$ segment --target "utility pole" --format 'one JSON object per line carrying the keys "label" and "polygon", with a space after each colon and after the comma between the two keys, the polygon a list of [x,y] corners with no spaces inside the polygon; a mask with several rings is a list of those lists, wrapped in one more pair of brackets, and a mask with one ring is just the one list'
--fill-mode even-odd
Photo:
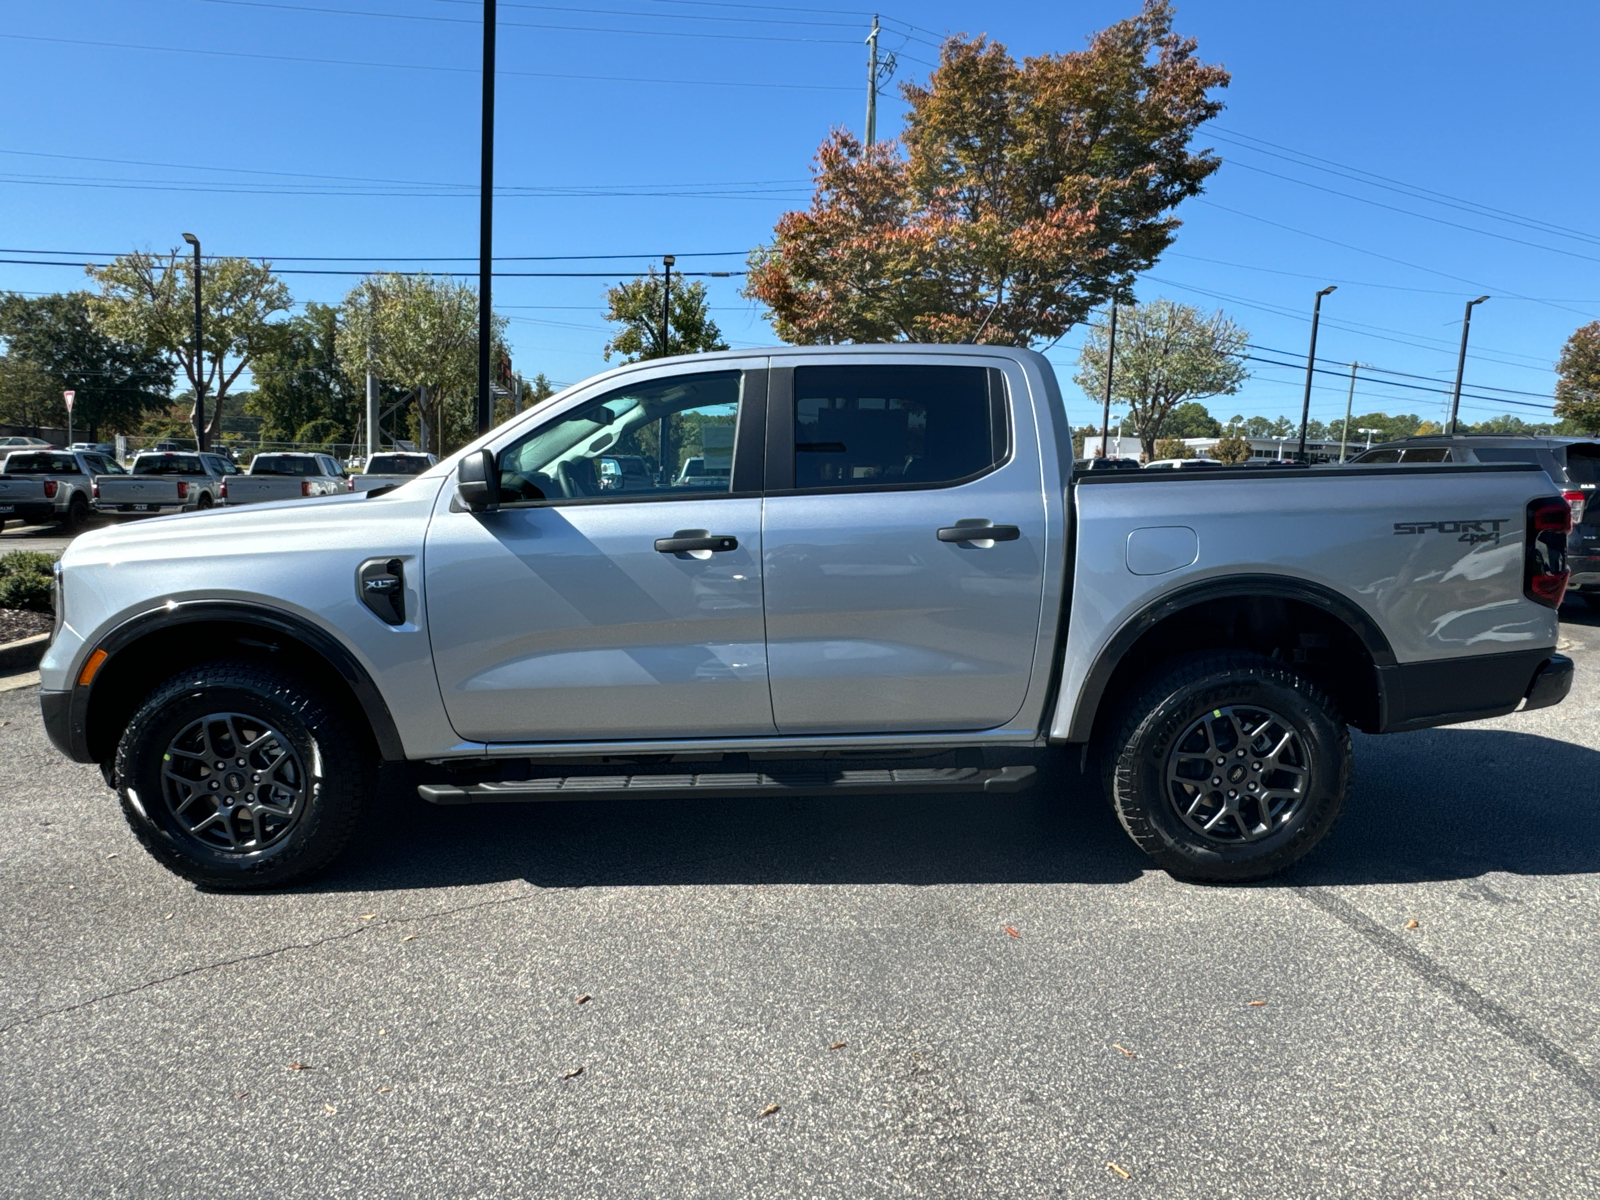
{"label": "utility pole", "polygon": [[1464,372],[1464,368],[1472,311],[1475,306],[1484,302],[1491,297],[1486,295],[1467,302],[1464,312],[1457,371],[1452,397],[1449,422],[1446,432],[1452,436],[1456,432],[1459,402]]}
{"label": "utility pole", "polygon": [[205,452],[207,448],[206,438],[207,426],[205,407],[205,391],[203,345],[202,272],[201,244],[194,234],[184,232],[181,237],[193,247],[194,338],[193,369],[196,395],[193,422],[198,452]]}
{"label": "utility pole", "polygon": [[675,262],[675,256],[669,254],[663,256],[664,272],[663,305],[662,304],[660,344],[662,357],[669,355],[670,319],[670,300],[671,270]]}
{"label": "utility pole", "polygon": [[478,386],[477,425],[479,434],[488,432],[493,423],[492,362],[492,257],[493,140],[495,61],[496,0],[484,0],[480,182],[480,282],[478,344]]}
{"label": "utility pole", "polygon": [[[1306,437],[1317,339],[1320,316],[1320,305],[1322,298],[1337,289],[1337,285],[1330,285],[1316,293],[1305,382],[1302,418],[1300,429],[1298,461],[1306,462]],[[1282,449],[1280,443],[1280,459]]]}
{"label": "utility pole", "polygon": [[869,50],[869,87],[866,113],[865,142],[869,148],[875,143],[878,82],[878,41],[880,30],[878,14],[874,14],[871,30],[867,39]]}
{"label": "utility pole", "polygon": [[[1109,334],[1107,353],[1107,363],[1102,426],[1101,455],[1109,461],[1110,453],[1108,444],[1109,424],[1109,416],[1112,394],[1117,307],[1115,297],[1111,305]],[[1120,424],[1119,426],[1119,451],[1120,449]]]}
{"label": "utility pole", "polygon": [[367,351],[366,392],[366,463],[370,466],[371,460],[380,451],[379,422],[379,391],[377,378],[372,371],[372,351],[370,344]]}
{"label": "utility pole", "polygon": [[1357,369],[1360,364],[1353,361],[1350,365],[1350,382],[1347,397],[1347,407],[1341,434],[1341,448],[1339,461],[1342,465],[1346,460],[1346,448]]}

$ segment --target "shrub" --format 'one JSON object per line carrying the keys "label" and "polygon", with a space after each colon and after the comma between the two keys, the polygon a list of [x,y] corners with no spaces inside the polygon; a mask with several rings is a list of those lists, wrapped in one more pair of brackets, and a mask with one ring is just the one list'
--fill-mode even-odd
{"label": "shrub", "polygon": [[1155,458],[1159,460],[1172,459],[1186,459],[1194,457],[1194,450],[1182,440],[1177,438],[1164,438],[1157,442],[1155,448]]}
{"label": "shrub", "polygon": [[53,612],[53,557],[42,552],[19,551],[0,557],[0,608],[20,609],[49,614]]}
{"label": "shrub", "polygon": [[1251,446],[1248,440],[1235,429],[1218,440],[1213,450],[1213,456],[1225,463],[1235,465],[1248,461],[1251,456]]}

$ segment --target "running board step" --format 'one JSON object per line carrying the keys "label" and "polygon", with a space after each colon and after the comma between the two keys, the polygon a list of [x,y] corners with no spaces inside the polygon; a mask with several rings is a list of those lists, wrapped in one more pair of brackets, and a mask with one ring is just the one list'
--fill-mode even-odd
{"label": "running board step", "polygon": [[992,794],[1019,792],[1033,784],[1037,768],[1029,764],[993,768],[961,767],[906,769],[860,769],[729,773],[554,776],[528,780],[466,784],[421,784],[417,790],[421,799],[441,805],[493,802],[523,802],[629,798],[650,799],[700,795],[739,797],[808,794],[875,794],[885,792],[980,792]]}

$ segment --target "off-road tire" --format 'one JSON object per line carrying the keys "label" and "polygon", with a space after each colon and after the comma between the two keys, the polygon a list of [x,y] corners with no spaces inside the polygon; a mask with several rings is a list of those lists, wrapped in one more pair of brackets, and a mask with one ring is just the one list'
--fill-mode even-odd
{"label": "off-road tire", "polygon": [[[1244,651],[1204,652],[1178,660],[1142,685],[1121,709],[1108,742],[1101,747],[1105,783],[1112,806],[1129,836],[1160,866],[1178,878],[1216,882],[1249,882],[1274,875],[1306,856],[1331,830],[1343,809],[1353,764],[1349,732],[1333,700],[1306,676],[1270,658]],[[1282,826],[1254,841],[1220,842],[1195,830],[1180,815],[1171,798],[1167,767],[1179,739],[1209,712],[1258,705],[1282,718],[1300,737],[1310,775],[1303,798]]]}
{"label": "off-road tire", "polygon": [[[148,852],[171,871],[211,890],[241,890],[278,886],[309,875],[327,866],[346,846],[375,787],[378,765],[367,740],[347,717],[333,709],[303,678],[249,662],[212,662],[187,669],[157,689],[135,712],[117,745],[114,782],[126,820]],[[289,741],[305,770],[300,813],[280,839],[260,850],[225,851],[202,843],[171,810],[164,787],[163,758],[180,734],[202,717],[220,712],[257,718]]]}
{"label": "off-road tire", "polygon": [[214,503],[212,496],[210,492],[202,492],[197,501],[197,509],[202,510],[208,510],[212,508]]}

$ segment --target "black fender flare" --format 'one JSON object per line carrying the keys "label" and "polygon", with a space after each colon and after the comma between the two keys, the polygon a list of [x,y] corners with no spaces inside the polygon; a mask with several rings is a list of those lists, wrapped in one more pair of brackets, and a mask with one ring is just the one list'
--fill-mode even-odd
{"label": "black fender flare", "polygon": [[1300,601],[1325,610],[1348,626],[1361,641],[1376,666],[1380,690],[1384,687],[1386,668],[1392,668],[1397,661],[1388,640],[1374,620],[1357,604],[1332,589],[1319,583],[1266,573],[1231,575],[1224,579],[1205,581],[1182,587],[1157,598],[1121,626],[1096,657],[1076,700],[1067,739],[1070,744],[1090,741],[1097,711],[1118,666],[1139,638],[1163,620],[1196,605],[1220,599],[1263,596]]}
{"label": "black fender flare", "polygon": [[[383,760],[404,761],[404,748],[388,705],[368,672],[345,645],[326,630],[293,613],[254,602],[226,600],[199,600],[169,603],[133,616],[115,627],[87,652],[104,650],[112,661],[118,652],[151,633],[183,625],[211,621],[225,621],[291,637],[322,657],[348,686],[364,712]],[[87,720],[96,677],[87,687],[73,683],[66,706],[66,729],[61,730],[67,745],[52,732],[52,740],[78,762],[94,761],[89,752]]]}

